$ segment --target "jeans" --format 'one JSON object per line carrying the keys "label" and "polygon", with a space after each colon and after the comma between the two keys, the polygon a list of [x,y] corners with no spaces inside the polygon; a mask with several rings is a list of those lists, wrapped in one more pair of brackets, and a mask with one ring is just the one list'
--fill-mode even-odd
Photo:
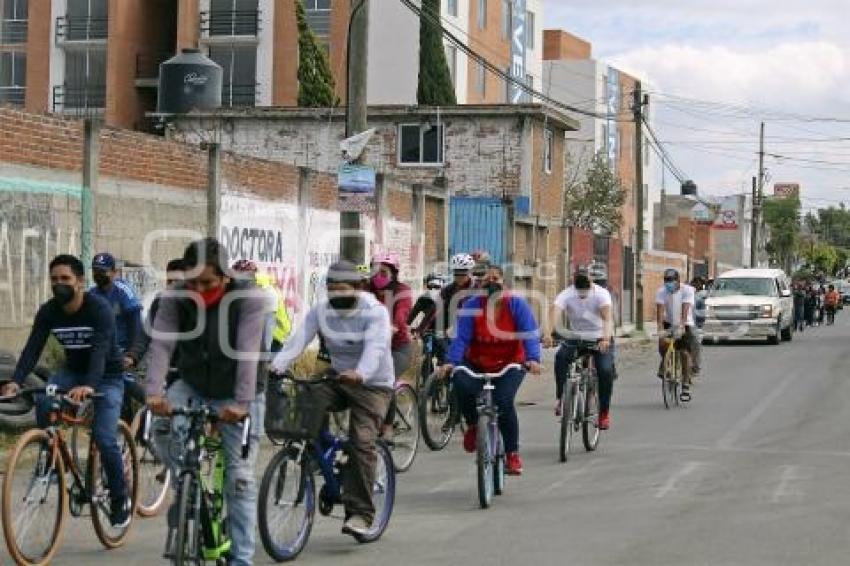
{"label": "jeans", "polygon": [[[593,358],[598,380],[600,412],[608,412],[612,395],[615,370],[615,347],[612,342],[606,354],[598,351],[593,353]],[[556,399],[561,399],[565,384],[570,375],[570,367],[578,354],[578,343],[574,341],[566,341],[559,349],[555,358]]]}
{"label": "jeans", "polygon": [[[92,439],[100,452],[113,505],[122,502],[127,498],[123,460],[117,437],[118,423],[121,410],[124,388],[123,377],[119,374],[107,374],[101,379],[94,388],[96,392],[104,396],[93,399]],[[51,376],[48,383],[66,391],[85,383],[82,376],[63,369]],[[48,425],[48,417],[51,401],[42,395],[36,399],[37,407],[36,414],[38,426],[43,428]]]}
{"label": "jeans", "polygon": [[[517,452],[519,444],[519,426],[517,413],[514,401],[520,386],[525,376],[526,371],[513,369],[493,381],[495,388],[493,392],[494,400],[499,412],[499,427],[507,453]],[[458,396],[459,405],[467,425],[472,426],[477,425],[478,417],[476,405],[477,398],[483,389],[484,381],[473,377],[462,371],[455,374],[453,378],[454,390]]]}
{"label": "jeans", "polygon": [[[255,471],[265,407],[264,395],[260,395],[250,406],[252,425],[250,436],[250,450],[247,458],[242,458],[241,440],[242,424],[219,424],[225,460],[225,499],[228,517],[229,532],[232,543],[228,564],[243,566],[253,564],[256,542],[255,534],[257,511],[257,491]],[[184,418],[177,416],[171,426],[155,426],[157,447],[164,460],[172,469],[173,477],[179,478],[179,467],[174,460],[173,447],[181,442],[171,442],[172,434],[184,439],[187,432],[187,424]],[[205,399],[183,380],[178,380],[167,390],[167,399],[172,406],[186,406],[201,401],[216,409],[235,404],[234,400]]]}

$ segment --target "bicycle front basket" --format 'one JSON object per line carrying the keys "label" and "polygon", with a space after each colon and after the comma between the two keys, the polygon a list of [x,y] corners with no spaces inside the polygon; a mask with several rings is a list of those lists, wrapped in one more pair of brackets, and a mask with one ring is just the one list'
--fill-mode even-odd
{"label": "bicycle front basket", "polygon": [[270,379],[266,397],[265,431],[272,440],[300,440],[316,438],[319,434],[324,420],[324,410],[308,384],[288,378]]}

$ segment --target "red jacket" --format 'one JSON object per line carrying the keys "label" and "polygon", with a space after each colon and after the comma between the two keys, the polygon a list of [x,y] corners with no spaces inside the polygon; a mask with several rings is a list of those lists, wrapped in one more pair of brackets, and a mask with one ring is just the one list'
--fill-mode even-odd
{"label": "red jacket", "polygon": [[392,284],[384,290],[378,290],[370,283],[370,290],[380,302],[389,308],[392,300],[391,322],[394,328],[392,339],[391,348],[395,350],[412,342],[412,338],[409,329],[407,321],[412,308],[412,293],[410,287],[402,283],[398,282]]}
{"label": "red jacket", "polygon": [[474,332],[468,349],[466,353],[466,359],[476,368],[485,372],[499,372],[507,365],[513,363],[524,363],[527,358],[522,340],[506,336],[516,336],[517,327],[506,296],[501,304],[494,311],[494,328],[488,323],[487,308],[488,299],[482,299],[482,313],[474,318]]}

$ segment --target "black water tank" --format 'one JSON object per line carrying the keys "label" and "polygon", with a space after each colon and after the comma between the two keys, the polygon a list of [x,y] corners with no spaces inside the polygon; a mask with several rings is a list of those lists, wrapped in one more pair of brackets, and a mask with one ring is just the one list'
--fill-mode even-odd
{"label": "black water tank", "polygon": [[159,74],[159,87],[157,113],[174,114],[186,113],[193,110],[206,110],[220,107],[221,103],[223,72],[220,66],[196,49],[183,49],[181,53],[161,64]]}
{"label": "black water tank", "polygon": [[697,196],[697,186],[692,180],[687,180],[681,184],[681,195],[686,195]]}

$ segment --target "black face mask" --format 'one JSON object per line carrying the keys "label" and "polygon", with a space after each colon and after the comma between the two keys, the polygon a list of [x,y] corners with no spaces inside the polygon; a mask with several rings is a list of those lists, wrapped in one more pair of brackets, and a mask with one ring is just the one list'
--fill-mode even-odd
{"label": "black face mask", "polygon": [[356,305],[358,300],[357,296],[337,296],[329,298],[329,302],[332,308],[336,310],[349,310],[353,309]]}
{"label": "black face mask", "polygon": [[105,274],[98,273],[93,274],[93,278],[95,282],[98,287],[105,287],[109,285],[111,281],[109,276]]}
{"label": "black face mask", "polygon": [[75,293],[75,289],[71,285],[63,284],[54,284],[52,288],[54,299],[60,306],[64,306],[73,300]]}
{"label": "black face mask", "polygon": [[499,283],[492,282],[485,285],[484,287],[488,294],[488,296],[492,296],[499,292],[503,291],[503,285]]}

